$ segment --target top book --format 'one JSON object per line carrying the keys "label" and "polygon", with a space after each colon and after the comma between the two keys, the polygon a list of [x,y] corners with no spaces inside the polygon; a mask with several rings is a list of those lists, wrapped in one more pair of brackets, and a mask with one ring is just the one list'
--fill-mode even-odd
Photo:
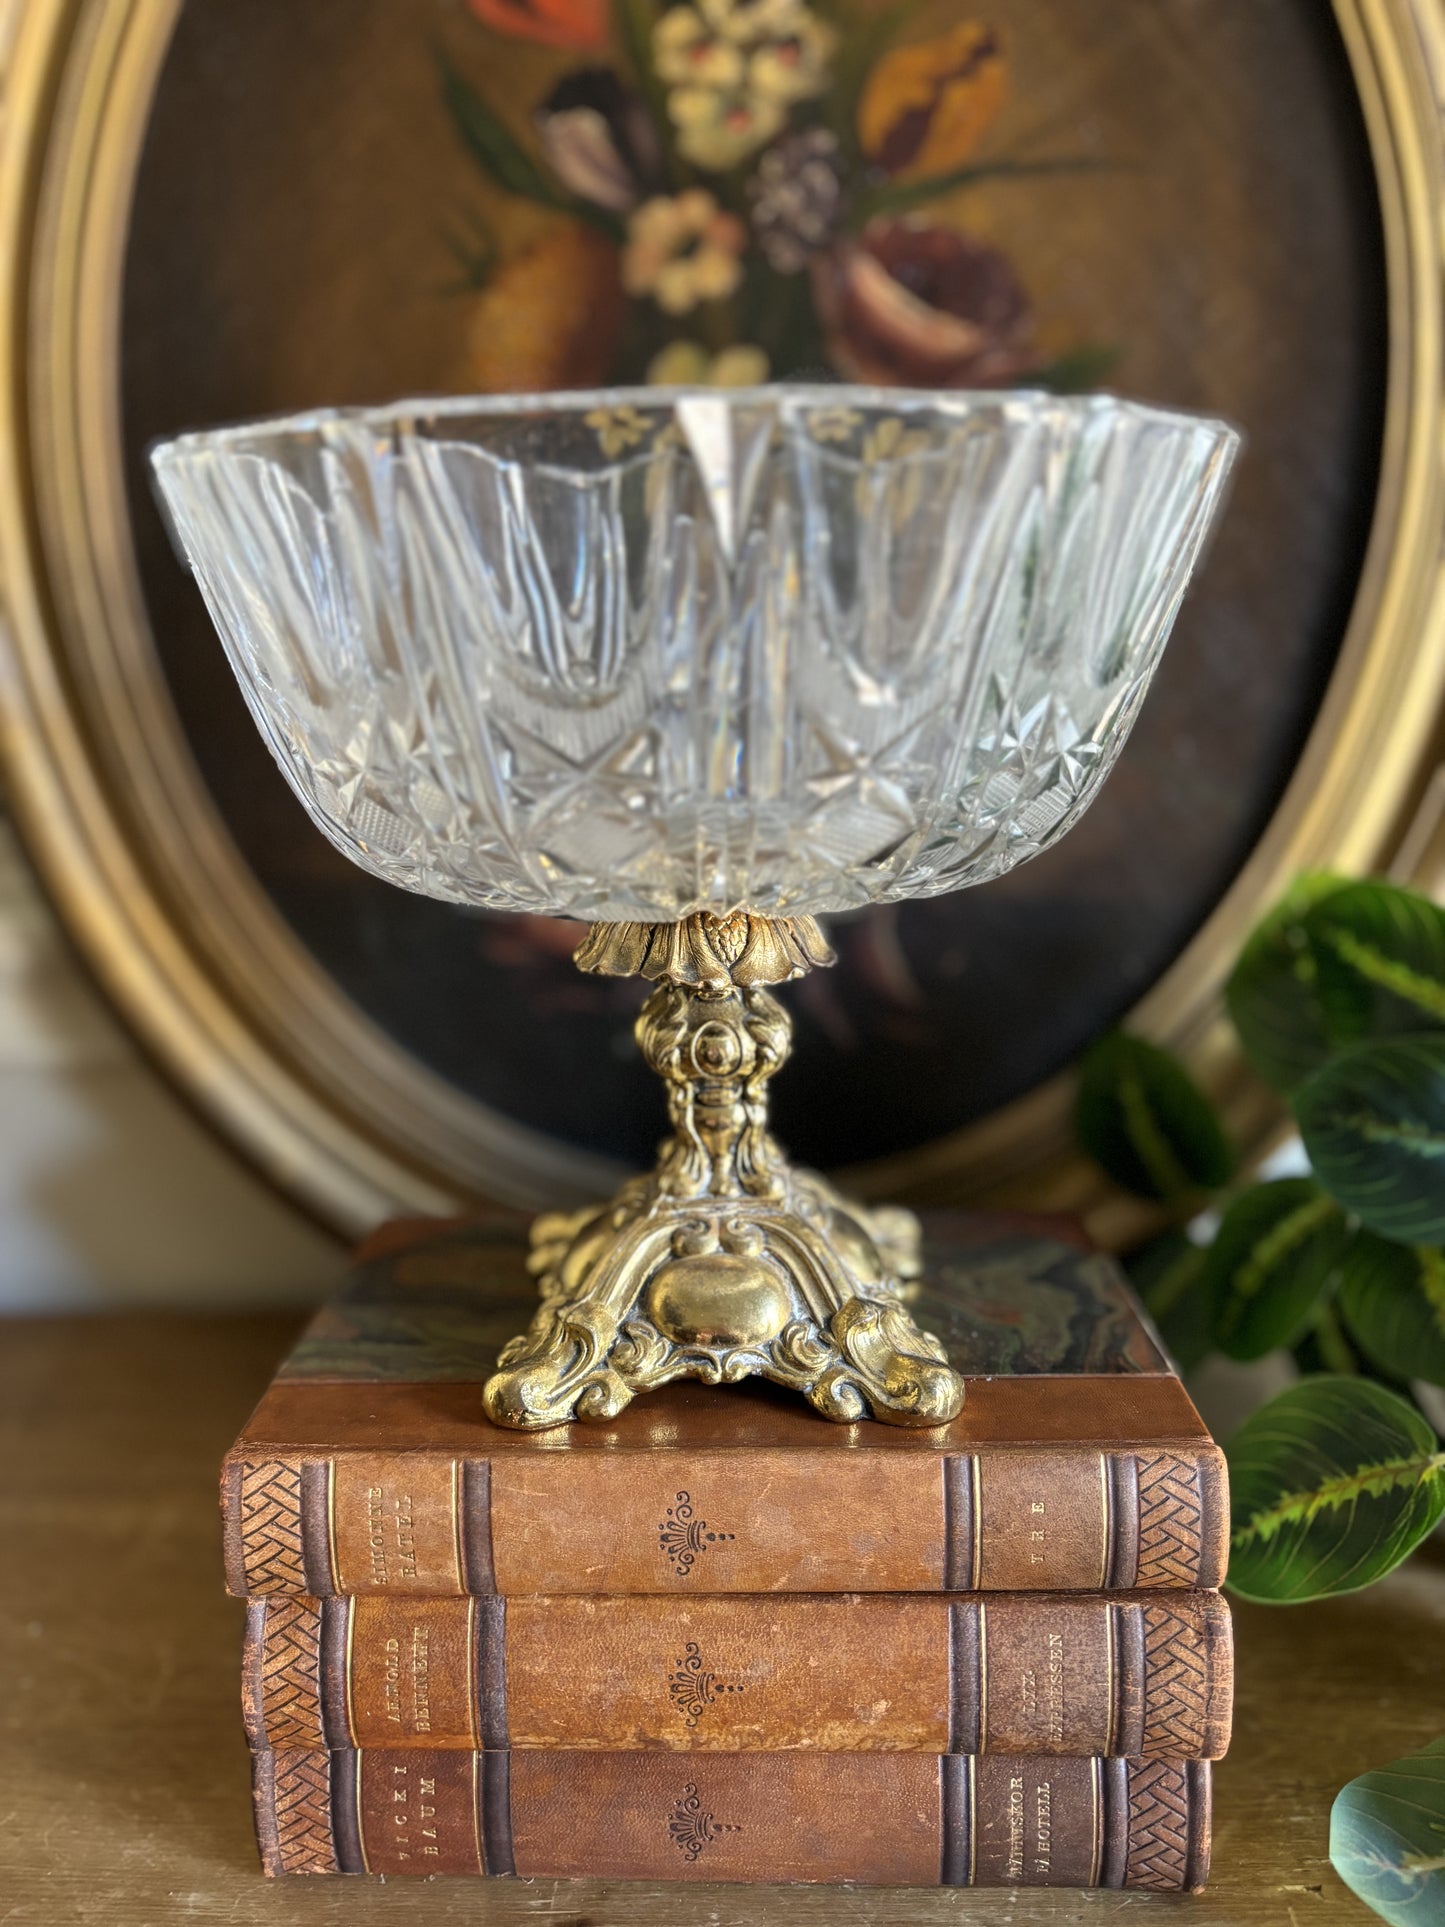
{"label": "top book", "polygon": [[723,1388],[683,1382],[639,1397],[614,1420],[525,1434],[491,1425],[480,1396],[501,1344],[528,1321],[536,1303],[519,1229],[492,1221],[405,1221],[384,1228],[364,1247],[338,1296],[317,1315],[275,1377],[224,1463],[222,1490],[228,1585],[235,1594],[667,1594],[751,1592],[1060,1591],[1215,1588],[1224,1580],[1228,1527],[1224,1462],[1112,1259],[1078,1245],[1067,1223],[955,1214],[925,1216],[925,1271],[912,1307],[969,1381],[963,1413],[951,1425],[921,1432],[874,1422],[835,1425],[759,1378]]}

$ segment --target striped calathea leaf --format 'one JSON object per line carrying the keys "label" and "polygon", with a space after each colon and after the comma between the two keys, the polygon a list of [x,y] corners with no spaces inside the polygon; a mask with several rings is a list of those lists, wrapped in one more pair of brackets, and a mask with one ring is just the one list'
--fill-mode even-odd
{"label": "striped calathea leaf", "polygon": [[1274,1180],[1252,1187],[1228,1206],[1203,1268],[1203,1291],[1209,1306],[1213,1338],[1218,1348],[1234,1359],[1252,1360],[1292,1343],[1308,1325],[1318,1302],[1333,1289],[1349,1235],[1348,1221],[1337,1203],[1309,1177]]}
{"label": "striped calathea leaf", "polygon": [[1445,1243],[1445,1031],[1389,1038],[1357,1045],[1311,1076],[1294,1094],[1294,1109],[1309,1160],[1322,1186],[1368,1229],[1399,1243],[1430,1245]]}
{"label": "striped calathea leaf", "polygon": [[1445,1918],[1445,1737],[1351,1781],[1336,1798],[1331,1814],[1329,1851],[1332,1864],[1348,1887],[1392,1927],[1434,1927]]}
{"label": "striped calathea leaf", "polygon": [[1371,1364],[1399,1378],[1445,1386],[1445,1251],[1437,1247],[1399,1245],[1364,1230],[1355,1232],[1340,1259],[1338,1308],[1350,1334]]}
{"label": "striped calathea leaf", "polygon": [[1382,882],[1358,882],[1325,894],[1307,913],[1304,926],[1315,960],[1318,1001],[1331,1042],[1338,1049],[1369,1038],[1445,1029],[1445,910],[1418,893]]}
{"label": "striped calathea leaf", "polygon": [[1305,928],[1306,915],[1316,903],[1346,888],[1345,879],[1324,873],[1304,875],[1253,930],[1226,985],[1226,1007],[1246,1053],[1257,1072],[1278,1090],[1287,1091],[1327,1060],[1331,1047],[1316,989],[1316,962]]}
{"label": "striped calathea leaf", "polygon": [[1243,1597],[1271,1603],[1296,1603],[1366,1587],[1398,1565],[1445,1515],[1445,1453],[1421,1413],[1405,1399],[1366,1378],[1321,1375],[1293,1385],[1248,1419],[1227,1445],[1233,1522],[1228,1586]]}
{"label": "striped calathea leaf", "polygon": [[1417,893],[1381,882],[1352,882],[1319,872],[1303,877],[1251,935],[1226,988],[1227,1006],[1246,1052],[1259,1073],[1279,1090],[1290,1092],[1344,1049],[1368,1039],[1445,1031],[1445,910]]}
{"label": "striped calathea leaf", "polygon": [[1096,1042],[1081,1062],[1075,1126],[1083,1147],[1118,1184],[1138,1195],[1169,1204],[1179,1204],[1228,1183],[1236,1160],[1212,1106],[1182,1067],[1164,1051],[1143,1040],[1115,1031]]}

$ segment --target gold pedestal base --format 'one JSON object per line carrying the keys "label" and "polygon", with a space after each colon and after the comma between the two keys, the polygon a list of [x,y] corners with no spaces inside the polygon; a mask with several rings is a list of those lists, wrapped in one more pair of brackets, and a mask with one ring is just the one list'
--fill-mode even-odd
{"label": "gold pedestal base", "polygon": [[800,1391],[827,1417],[847,1423],[867,1415],[914,1427],[944,1424],[960,1412],[964,1387],[937,1340],[916,1326],[903,1301],[918,1267],[918,1224],[905,1210],[851,1206],[816,1174],[792,1169],[767,1131],[765,1084],[787,1056],[791,1028],[783,1007],[761,987],[833,959],[813,920],[695,916],[675,925],[598,925],[576,954],[581,968],[661,979],[640,1013],[636,1034],[647,1061],[666,1081],[672,1131],[653,1174],[630,1182],[607,1204],[535,1221],[530,1262],[542,1299],[529,1331],[506,1345],[484,1395],[487,1414],[499,1424],[526,1429],[615,1417],[636,1393],[684,1376],[725,1384],[756,1373]]}

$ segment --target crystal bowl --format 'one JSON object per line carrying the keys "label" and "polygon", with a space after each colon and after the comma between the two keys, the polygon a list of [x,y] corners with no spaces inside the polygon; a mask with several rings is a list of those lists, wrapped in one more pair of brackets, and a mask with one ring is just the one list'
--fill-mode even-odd
{"label": "crystal bowl", "polygon": [[452,902],[602,921],[673,921],[697,911],[808,915],[941,892],[991,879],[1050,845],[1085,809],[1122,746],[1152,676],[1226,479],[1238,439],[1226,424],[1098,396],[926,394],[820,385],[739,391],[658,390],[413,402],[377,410],[332,411],[183,436],[152,452],[160,489],[258,725],[313,820],[346,855],[384,880]]}

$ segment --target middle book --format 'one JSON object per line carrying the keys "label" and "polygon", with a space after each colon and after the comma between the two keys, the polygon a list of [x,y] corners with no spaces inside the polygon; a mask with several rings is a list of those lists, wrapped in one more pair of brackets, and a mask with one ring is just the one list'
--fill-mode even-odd
{"label": "middle book", "polygon": [[1211,1761],[1227,1750],[1232,1704],[1232,1637],[1228,1607],[1215,1592],[1136,1594],[866,1594],[664,1597],[258,1597],[249,1602],[243,1679],[247,1733],[253,1748],[667,1749],[730,1752],[789,1750],[1092,1755]]}

